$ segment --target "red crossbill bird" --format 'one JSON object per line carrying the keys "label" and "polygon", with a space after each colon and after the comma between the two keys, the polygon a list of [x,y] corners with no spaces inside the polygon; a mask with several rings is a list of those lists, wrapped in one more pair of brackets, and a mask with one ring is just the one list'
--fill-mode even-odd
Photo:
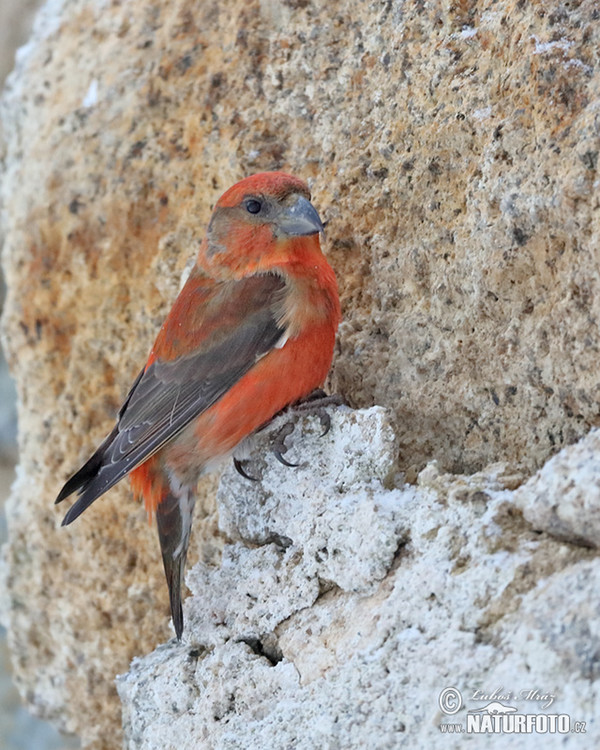
{"label": "red crossbill bird", "polygon": [[58,503],[77,491],[78,497],[63,519],[63,526],[72,523],[89,505],[129,473],[134,494],[143,498],[150,517],[155,514],[175,631],[179,639],[183,630],[181,594],[198,479],[232,454],[240,442],[268,422],[277,413],[323,384],[330,367],[340,314],[336,277],[319,246],[323,225],[310,200],[309,188],[302,180],[279,171],[252,175],[227,190],[216,204],[194,268],[162,326],[147,361],[121,407],[113,430],[81,469],[68,480],[56,498]]}

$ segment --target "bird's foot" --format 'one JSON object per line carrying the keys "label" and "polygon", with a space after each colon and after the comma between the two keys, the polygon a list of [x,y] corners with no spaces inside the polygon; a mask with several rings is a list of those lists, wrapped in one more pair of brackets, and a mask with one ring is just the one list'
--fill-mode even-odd
{"label": "bird's foot", "polygon": [[345,405],[346,401],[341,394],[328,394],[321,389],[315,389],[304,399],[293,405],[293,409],[300,412],[304,415],[318,416],[323,430],[321,437],[324,437],[329,431],[331,427],[331,417],[326,407]]}
{"label": "bird's foot", "polygon": [[[297,421],[300,416],[318,416],[322,429],[321,437],[325,436],[331,428],[331,419],[326,407],[342,405],[346,403],[343,397],[338,394],[328,395],[321,389],[316,389],[303,399],[280,411],[267,423],[256,432],[260,432],[269,426],[275,420],[285,414],[288,418],[276,432],[270,446],[270,450],[278,461],[287,467],[295,468],[301,465],[288,460],[283,456],[289,449],[285,442],[288,437],[293,433]],[[251,481],[259,481],[258,478],[247,472],[246,468],[247,460],[233,456],[234,469],[244,478]],[[238,455],[244,455],[243,449]]]}
{"label": "bird's foot", "polygon": [[[326,409],[330,406],[338,406],[346,403],[340,394],[327,395],[322,389],[315,389],[304,399],[294,404],[290,407],[295,417],[309,415],[318,416],[323,431],[321,437],[325,436],[331,428],[331,417]],[[287,452],[288,447],[285,443],[285,439],[292,434],[295,428],[295,422],[292,418],[284,424],[277,432],[271,446],[271,450],[279,462],[286,466],[293,468],[297,467],[301,464],[291,462],[284,458],[283,454]]]}
{"label": "bird's foot", "polygon": [[292,434],[295,428],[294,422],[288,421],[278,430],[273,441],[272,441],[270,449],[273,454],[278,461],[285,466],[292,468],[298,467],[300,464],[289,461],[283,457],[283,454],[287,452],[288,447],[285,443],[285,438]]}

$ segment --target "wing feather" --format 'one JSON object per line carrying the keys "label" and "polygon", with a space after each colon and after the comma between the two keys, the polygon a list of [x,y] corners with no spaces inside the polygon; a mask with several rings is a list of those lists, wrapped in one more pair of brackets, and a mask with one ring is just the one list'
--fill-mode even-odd
{"label": "wing feather", "polygon": [[[89,461],[66,484],[57,499],[57,503],[78,489],[80,496],[65,517],[63,524],[70,523],[97,498],[174,437],[196,417],[215,403],[263,356],[276,346],[286,333],[279,314],[285,289],[285,280],[276,274],[266,274],[236,281],[202,286],[192,277],[187,283],[194,285],[187,294],[193,294],[195,303],[183,325],[180,319],[181,307],[174,306],[161,331],[151,363],[137,378],[119,413],[117,425]],[[190,352],[183,356],[173,356],[173,350],[168,350],[168,358],[161,358],[160,338],[171,345],[175,339],[178,349]],[[185,287],[179,299],[186,296]]]}

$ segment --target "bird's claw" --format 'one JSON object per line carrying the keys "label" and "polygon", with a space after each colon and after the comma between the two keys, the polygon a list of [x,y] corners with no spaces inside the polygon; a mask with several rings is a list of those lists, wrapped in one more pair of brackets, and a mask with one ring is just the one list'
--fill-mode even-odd
{"label": "bird's claw", "polygon": [[[315,389],[303,400],[294,404],[290,407],[297,416],[303,415],[318,416],[321,426],[322,432],[320,437],[324,437],[331,429],[331,417],[326,408],[330,406],[338,406],[346,403],[342,396],[338,394],[328,395],[321,389]],[[276,433],[271,445],[270,450],[278,461],[283,465],[290,468],[298,468],[301,464],[287,460],[283,455],[288,451],[288,447],[285,443],[286,438],[292,434],[295,428],[294,413],[290,419]],[[233,461],[236,471],[244,478],[251,481],[259,481],[257,478],[247,473],[244,461],[234,457]],[[265,429],[269,423],[265,423],[259,430]],[[287,410],[283,410],[277,416],[282,414]]]}
{"label": "bird's claw", "polygon": [[292,468],[297,468],[301,464],[287,461],[283,456],[281,452],[277,450],[272,451],[278,461],[285,466]]}
{"label": "bird's claw", "polygon": [[288,421],[278,431],[271,445],[271,451],[279,462],[288,467],[293,468],[298,467],[299,464],[291,462],[284,458],[283,454],[287,452],[288,448],[285,443],[286,438],[293,433],[295,425],[292,421]]}
{"label": "bird's claw", "polygon": [[234,457],[233,459],[233,463],[236,470],[240,475],[246,479],[254,482],[259,481],[258,478],[254,477],[250,475],[245,471],[244,464],[242,461]]}
{"label": "bird's claw", "polygon": [[[299,412],[303,415],[311,415],[318,416],[322,430],[321,437],[325,436],[331,429],[331,417],[326,408],[333,405],[338,406],[346,403],[340,394],[327,395],[322,389],[315,389],[303,400],[293,405],[293,412]],[[271,447],[273,453],[279,462],[288,467],[297,467],[301,465],[287,461],[282,455],[289,449],[285,444],[285,439],[292,434],[295,426],[293,421],[289,421],[282,426],[276,435]]]}
{"label": "bird's claw", "polygon": [[333,406],[339,406],[345,404],[344,398],[339,394],[328,395],[321,389],[315,389],[302,401],[295,405],[295,410],[300,411],[304,414],[310,414],[318,417],[323,431],[320,436],[323,437],[330,431],[331,425],[331,419],[330,414],[326,411],[326,407]]}

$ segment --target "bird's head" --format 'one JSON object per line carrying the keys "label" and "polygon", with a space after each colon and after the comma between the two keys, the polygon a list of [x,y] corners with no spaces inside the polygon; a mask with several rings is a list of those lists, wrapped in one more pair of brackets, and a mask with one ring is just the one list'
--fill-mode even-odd
{"label": "bird's head", "polygon": [[310,202],[310,193],[305,182],[298,178],[282,172],[267,172],[249,176],[226,191],[217,202],[208,229],[203,264],[215,268],[225,265],[231,270],[243,273],[260,271],[291,262],[296,254],[311,251],[320,253],[319,235],[325,229],[316,210]]}

